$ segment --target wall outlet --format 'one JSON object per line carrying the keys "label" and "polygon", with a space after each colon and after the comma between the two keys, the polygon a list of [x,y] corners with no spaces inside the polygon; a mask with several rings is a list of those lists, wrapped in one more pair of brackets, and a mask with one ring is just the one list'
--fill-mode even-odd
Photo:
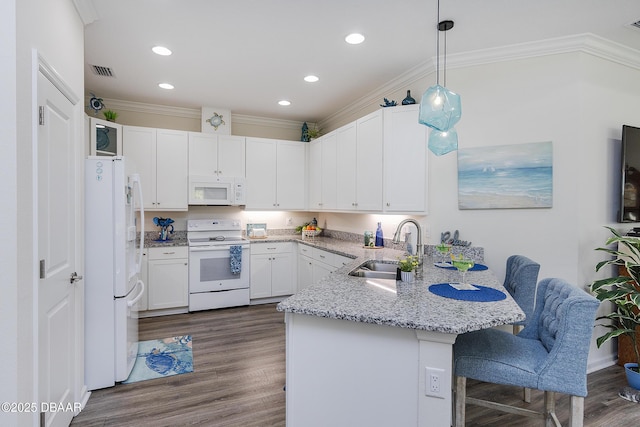
{"label": "wall outlet", "polygon": [[443,381],[445,377],[445,370],[437,368],[426,367],[425,390],[425,395],[444,399],[445,398],[443,385]]}
{"label": "wall outlet", "polygon": [[287,217],[285,221],[285,225],[287,226],[291,226],[293,225],[293,221],[292,217]]}

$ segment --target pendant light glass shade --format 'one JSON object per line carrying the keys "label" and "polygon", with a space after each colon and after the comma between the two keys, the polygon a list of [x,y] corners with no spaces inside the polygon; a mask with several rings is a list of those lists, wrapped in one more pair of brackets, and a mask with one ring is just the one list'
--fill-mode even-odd
{"label": "pendant light glass shade", "polygon": [[440,85],[436,84],[425,91],[421,100],[419,112],[419,123],[427,126],[442,132],[450,130],[461,119],[461,100],[459,95]]}
{"label": "pendant light glass shade", "polygon": [[452,127],[450,130],[442,132],[434,129],[432,129],[429,136],[428,145],[429,150],[437,156],[440,156],[457,150],[458,146],[458,136],[456,130]]}

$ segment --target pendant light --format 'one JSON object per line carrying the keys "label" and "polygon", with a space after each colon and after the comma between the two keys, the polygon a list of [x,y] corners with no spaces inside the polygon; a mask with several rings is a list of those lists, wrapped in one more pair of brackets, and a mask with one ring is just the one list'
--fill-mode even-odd
{"label": "pendant light", "polygon": [[[461,101],[459,95],[446,88],[446,32],[454,27],[454,22],[450,20],[440,21],[440,6],[438,0],[437,7],[437,18],[439,22],[437,27],[436,76],[436,85],[429,88],[425,91],[420,102],[419,123],[431,128],[428,145],[429,150],[439,156],[457,150],[458,138],[454,127],[461,117]],[[439,35],[441,31],[445,32],[444,45],[444,86],[440,86],[440,39]]]}

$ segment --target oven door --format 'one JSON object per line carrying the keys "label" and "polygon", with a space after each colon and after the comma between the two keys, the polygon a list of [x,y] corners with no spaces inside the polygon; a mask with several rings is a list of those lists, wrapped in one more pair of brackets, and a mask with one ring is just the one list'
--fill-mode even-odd
{"label": "oven door", "polygon": [[250,280],[250,246],[246,244],[242,245],[242,252],[240,273],[234,274],[231,270],[231,256],[230,249],[231,245],[225,244],[226,245],[204,246],[199,246],[189,247],[189,292],[193,293],[219,291],[245,288],[249,288]]}

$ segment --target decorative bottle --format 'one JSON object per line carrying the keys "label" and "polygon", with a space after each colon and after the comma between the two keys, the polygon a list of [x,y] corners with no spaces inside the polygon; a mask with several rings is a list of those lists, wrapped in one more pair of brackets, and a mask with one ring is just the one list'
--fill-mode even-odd
{"label": "decorative bottle", "polygon": [[376,229],[375,246],[378,247],[383,247],[384,245],[383,236],[383,232],[381,226],[381,222],[378,222],[377,231]]}
{"label": "decorative bottle", "polygon": [[402,101],[402,105],[409,105],[414,104],[416,103],[415,99],[411,97],[410,90],[407,90],[407,96]]}

